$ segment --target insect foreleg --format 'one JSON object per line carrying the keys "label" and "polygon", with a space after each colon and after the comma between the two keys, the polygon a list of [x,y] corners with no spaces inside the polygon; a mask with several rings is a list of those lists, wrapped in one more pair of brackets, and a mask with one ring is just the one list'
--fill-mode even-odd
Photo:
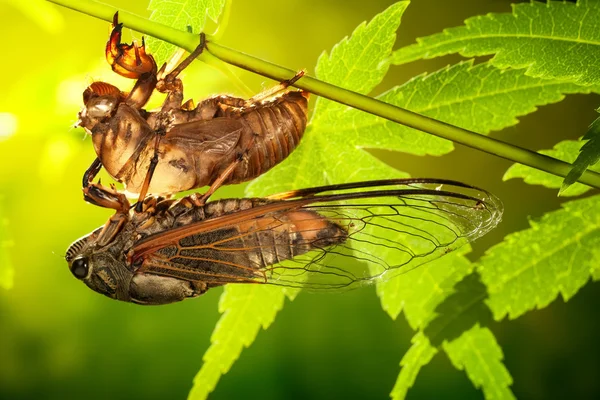
{"label": "insect foreleg", "polygon": [[90,184],[97,175],[102,167],[102,163],[100,159],[97,157],[96,158],[84,174],[82,181],[82,188],[84,189],[90,185]]}

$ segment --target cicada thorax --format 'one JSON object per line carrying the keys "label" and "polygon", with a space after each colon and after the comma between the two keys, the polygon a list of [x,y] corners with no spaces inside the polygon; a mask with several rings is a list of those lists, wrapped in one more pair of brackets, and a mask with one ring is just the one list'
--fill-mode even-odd
{"label": "cicada thorax", "polygon": [[109,174],[119,181],[127,183],[125,176],[127,171],[139,163],[140,156],[144,153],[146,148],[152,146],[152,140],[155,136],[155,132],[150,128],[142,114],[142,110],[138,110],[125,103],[120,103],[113,118],[104,124],[99,124],[91,131],[92,139],[96,153]]}
{"label": "cicada thorax", "polygon": [[[144,260],[141,269],[145,273],[172,276],[175,269],[178,277],[194,281],[200,281],[213,285],[236,282],[267,282],[266,270],[269,266],[280,263],[315,249],[321,249],[346,241],[348,234],[345,229],[314,211],[303,209],[296,209],[271,216],[267,215],[242,221],[180,238],[176,243],[158,250]],[[171,208],[170,213],[181,213],[173,220],[173,227],[189,225],[194,220],[215,218],[266,204],[271,201],[261,199],[228,199],[209,203],[201,207],[190,207],[187,212],[177,205]]]}

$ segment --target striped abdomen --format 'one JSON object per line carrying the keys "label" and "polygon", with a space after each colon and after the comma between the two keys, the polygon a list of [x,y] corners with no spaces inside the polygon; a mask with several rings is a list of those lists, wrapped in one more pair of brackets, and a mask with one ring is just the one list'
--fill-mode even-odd
{"label": "striped abdomen", "polygon": [[237,183],[252,179],[264,173],[289,156],[299,143],[304,133],[307,123],[307,113],[308,93],[303,91],[290,91],[272,101],[250,108],[239,116],[247,125],[248,129],[241,139],[240,148],[247,148],[248,152],[245,156],[245,160],[236,170],[225,183]]}
{"label": "striped abdomen", "polygon": [[[195,234],[180,239],[177,246],[169,246],[157,251],[160,258],[146,263],[145,272],[168,275],[170,269],[176,265],[179,277],[184,272],[186,279],[221,284],[231,282],[263,282],[271,278],[265,270],[270,266],[306,253],[314,249],[321,249],[344,242],[347,238],[346,230],[315,211],[300,209],[252,219],[232,225],[214,228],[209,231]],[[241,199],[230,199],[210,203],[203,207],[189,211],[196,214],[191,220],[210,218],[263,204],[263,200]],[[189,223],[188,216],[181,215],[175,219]],[[297,265],[301,271],[305,265]]]}

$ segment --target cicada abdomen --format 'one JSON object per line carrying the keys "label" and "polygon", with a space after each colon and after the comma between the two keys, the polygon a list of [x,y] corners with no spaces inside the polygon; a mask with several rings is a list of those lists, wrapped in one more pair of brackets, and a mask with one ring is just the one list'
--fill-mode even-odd
{"label": "cicada abdomen", "polygon": [[[317,249],[321,250],[344,242],[348,235],[346,229],[314,211],[306,210],[294,210],[288,212],[256,219],[249,219],[180,238],[177,243],[160,249],[146,258],[141,267],[144,273],[172,276],[174,268],[190,280],[206,282],[212,285],[237,282],[259,282],[266,283],[269,278],[265,273],[268,267]],[[241,199],[228,199],[207,204],[202,213],[193,218],[209,219],[266,204],[263,200]],[[177,226],[188,218],[179,216]]]}
{"label": "cicada abdomen", "polygon": [[[291,91],[265,103],[247,108],[226,110],[224,117],[232,117],[236,116],[243,121],[246,128],[240,138],[239,149],[248,149],[242,154],[243,160],[224,183],[230,184],[244,182],[261,175],[288,157],[297,146],[302,138],[307,125],[308,105],[308,92],[302,91]],[[222,170],[227,166],[223,165]],[[214,180],[208,184],[213,184]]]}

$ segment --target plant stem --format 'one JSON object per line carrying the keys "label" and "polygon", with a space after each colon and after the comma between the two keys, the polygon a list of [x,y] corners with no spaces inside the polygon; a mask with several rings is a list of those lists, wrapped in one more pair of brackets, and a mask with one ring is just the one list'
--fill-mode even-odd
{"label": "plant stem", "polygon": [[[559,176],[565,177],[571,169],[571,164],[495,139],[427,117],[383,102],[376,99],[335,86],[305,75],[293,85],[315,94],[387,119],[464,145],[482,151]],[[119,19],[129,28],[174,44],[191,52],[195,49],[198,43],[197,35],[177,30],[130,13],[122,11],[110,5],[90,0],[48,0],[51,2],[110,22],[115,12],[119,10]],[[225,62],[279,81],[291,78],[297,71],[285,68],[212,42],[209,36],[207,49],[209,53]],[[600,174],[587,170],[578,180],[582,183],[600,189]]]}

